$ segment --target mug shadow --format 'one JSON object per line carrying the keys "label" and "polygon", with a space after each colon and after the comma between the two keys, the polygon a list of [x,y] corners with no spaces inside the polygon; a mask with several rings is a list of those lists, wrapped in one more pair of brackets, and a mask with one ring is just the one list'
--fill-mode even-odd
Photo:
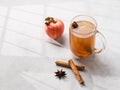
{"label": "mug shadow", "polygon": [[[82,64],[86,66],[89,71],[90,71],[91,75],[101,76],[104,77],[112,75],[112,72],[110,68],[112,67],[108,66],[108,64],[104,63],[105,60],[104,61],[100,59],[103,59],[98,56],[96,55],[92,55],[86,58],[78,59],[79,58],[74,58],[77,62]],[[104,59],[106,58],[102,58]]]}

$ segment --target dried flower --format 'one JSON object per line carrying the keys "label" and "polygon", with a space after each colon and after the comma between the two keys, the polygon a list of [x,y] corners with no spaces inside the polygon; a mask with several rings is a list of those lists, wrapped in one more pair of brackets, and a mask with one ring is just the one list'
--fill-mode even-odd
{"label": "dried flower", "polygon": [[52,22],[55,23],[56,23],[56,22],[53,17],[48,17],[46,18],[45,19],[45,24],[48,25]]}
{"label": "dried flower", "polygon": [[65,77],[66,75],[65,70],[64,72],[61,68],[61,70],[57,70],[57,72],[55,72],[55,76],[56,76],[60,79]]}

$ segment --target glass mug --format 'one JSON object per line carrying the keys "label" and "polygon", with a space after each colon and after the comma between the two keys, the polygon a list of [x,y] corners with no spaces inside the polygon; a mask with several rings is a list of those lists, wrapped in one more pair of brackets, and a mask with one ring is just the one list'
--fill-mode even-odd
{"label": "glass mug", "polygon": [[[100,33],[97,29],[97,24],[95,19],[89,16],[83,15],[77,15],[79,16],[75,16],[72,20],[70,24],[69,31],[69,37],[70,47],[72,52],[75,56],[83,58],[92,55],[90,54],[99,53],[105,49],[105,39],[102,33]],[[96,43],[96,38],[99,37],[100,42],[102,46],[100,49],[96,49],[95,47]]]}

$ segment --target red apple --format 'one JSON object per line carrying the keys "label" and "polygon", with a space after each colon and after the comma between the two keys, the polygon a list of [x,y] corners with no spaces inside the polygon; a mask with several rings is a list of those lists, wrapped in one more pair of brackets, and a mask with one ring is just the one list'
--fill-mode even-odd
{"label": "red apple", "polygon": [[48,16],[45,20],[45,31],[48,36],[54,39],[56,39],[60,37],[61,37],[62,33],[63,35],[64,29],[64,24],[60,19],[49,17]]}

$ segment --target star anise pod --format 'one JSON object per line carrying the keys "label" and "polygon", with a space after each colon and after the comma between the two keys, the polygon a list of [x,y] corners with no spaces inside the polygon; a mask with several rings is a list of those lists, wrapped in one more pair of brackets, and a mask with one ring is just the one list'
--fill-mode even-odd
{"label": "star anise pod", "polygon": [[74,28],[77,28],[78,26],[77,22],[74,21],[72,24],[73,29]]}
{"label": "star anise pod", "polygon": [[57,70],[57,72],[55,72],[55,76],[56,76],[60,79],[65,77],[66,75],[65,70],[64,72],[61,68],[61,70]]}

